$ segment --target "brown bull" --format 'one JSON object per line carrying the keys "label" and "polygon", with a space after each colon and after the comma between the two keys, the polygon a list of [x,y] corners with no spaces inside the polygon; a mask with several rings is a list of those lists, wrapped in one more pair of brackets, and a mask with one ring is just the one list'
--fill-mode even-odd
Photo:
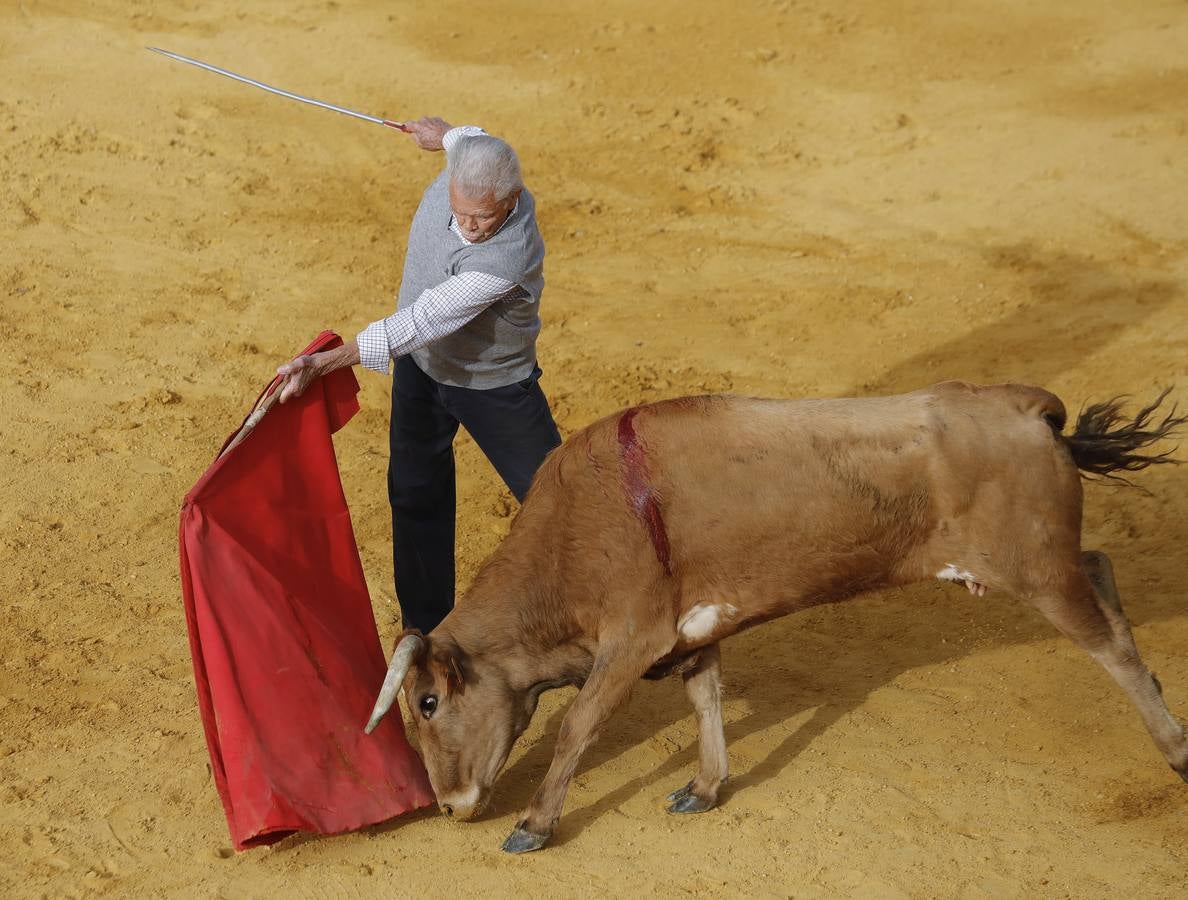
{"label": "brown bull", "polygon": [[1058,398],[1038,388],[1017,385],[979,386],[951,381],[899,397],[788,402],[712,395],[638,407],[594,423],[547,458],[509,534],[452,612],[428,637],[408,632],[400,640],[368,730],[374,728],[403,685],[438,801],[445,814],[468,820],[486,807],[494,781],[545,690],[571,684],[581,688],[563,720],[550,770],[503,849],[517,853],[540,848],[554,831],[579,758],[640,677],[681,672],[701,730],[697,777],[670,797],[672,813],[711,809],[728,772],[719,699],[719,641],[745,628],[811,606],[845,599],[865,591],[937,578],[963,583],[972,591],[1001,590],[1026,600],[1103,666],[1126,692],[1170,766],[1188,781],[1188,742],[1162,699],[1160,686],[1141,661],[1121,606],[1107,556],[1081,552],[1082,470],[1102,475],[1170,460],[1138,452],[1188,420],[1170,415],[1152,425],[1155,403],[1126,423],[1112,402],[1082,412],[1073,435],[1062,436],[1066,413]]}

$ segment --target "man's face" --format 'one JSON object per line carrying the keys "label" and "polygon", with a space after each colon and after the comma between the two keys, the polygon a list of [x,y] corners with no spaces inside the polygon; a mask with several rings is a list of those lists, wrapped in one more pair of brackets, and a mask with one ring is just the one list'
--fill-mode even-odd
{"label": "man's face", "polygon": [[449,199],[452,212],[465,238],[472,243],[480,243],[490,238],[504,222],[516,204],[520,191],[516,191],[503,200],[496,201],[492,192],[480,197],[469,197],[457,191],[451,181],[449,188]]}

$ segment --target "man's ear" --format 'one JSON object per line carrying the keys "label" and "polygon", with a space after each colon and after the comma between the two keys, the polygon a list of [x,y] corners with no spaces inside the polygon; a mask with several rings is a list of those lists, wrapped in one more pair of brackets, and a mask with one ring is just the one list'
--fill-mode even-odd
{"label": "man's ear", "polygon": [[429,671],[436,684],[442,685],[442,695],[446,696],[455,691],[460,693],[464,689],[466,678],[465,674],[468,662],[464,651],[451,641],[445,642],[438,641],[429,649],[427,658]]}

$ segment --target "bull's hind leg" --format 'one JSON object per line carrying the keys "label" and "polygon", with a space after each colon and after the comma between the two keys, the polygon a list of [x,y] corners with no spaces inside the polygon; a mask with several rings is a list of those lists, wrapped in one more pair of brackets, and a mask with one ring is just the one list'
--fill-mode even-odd
{"label": "bull's hind leg", "polygon": [[728,762],[724,734],[720,698],[720,653],[718,643],[702,649],[697,665],[683,674],[687,694],[696,712],[699,729],[700,766],[697,776],[686,785],[668,796],[670,813],[694,813],[709,810],[716,805],[719,788],[728,778]]}
{"label": "bull's hind leg", "polygon": [[1034,601],[1036,606],[1059,630],[1084,649],[1110,673],[1137,709],[1154,741],[1171,766],[1184,780],[1188,782],[1188,747],[1183,728],[1171,715],[1163,699],[1160,685],[1143,663],[1134,641],[1128,621],[1123,613],[1109,559],[1102,552],[1087,552],[1082,555],[1080,568],[1069,575],[1063,592],[1038,596]]}

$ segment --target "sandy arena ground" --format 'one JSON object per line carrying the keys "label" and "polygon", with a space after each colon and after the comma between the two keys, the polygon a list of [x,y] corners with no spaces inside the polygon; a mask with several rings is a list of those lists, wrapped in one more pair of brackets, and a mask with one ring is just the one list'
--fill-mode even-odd
{"label": "sandy arena ground", "polygon": [[[483,125],[519,147],[549,248],[541,365],[565,433],[627,404],[709,390],[789,397],[889,393],[949,378],[1042,383],[1075,408],[1086,400],[1188,384],[1188,8],[1178,0],[747,2],[421,4],[174,0],[11,0],[0,8],[0,402],[4,408],[0,499],[0,895],[13,896],[355,897],[453,893],[534,896],[705,894],[814,897],[1184,896],[1188,881],[1188,788],[1167,769],[1120,691],[1090,660],[1012,598],[930,583],[784,619],[725,644],[727,734],[734,780],[717,812],[669,818],[662,797],[685,781],[696,759],[695,728],[678,682],[644,683],[584,762],[548,851],[514,859],[497,850],[546,768],[568,692],[551,694],[499,782],[495,811],[462,826],[426,812],[342,838],[291,838],[272,848],[234,855],[211,779],[196,706],[176,567],[178,505],[274,367],[325,326],[350,334],[391,310],[409,221],[421,190],[442,162],[389,131],[290,103],[145,52],[156,44],[324,98],[395,117],[434,114]],[[1188,473],[1168,467],[1139,476],[1149,492],[1089,488],[1085,544],[1111,551],[1140,647],[1179,716],[1188,718]],[[387,380],[363,372],[362,412],[337,443],[384,643],[396,630],[385,493]],[[460,441],[460,570],[465,581],[506,532],[514,505],[472,443]]]}

